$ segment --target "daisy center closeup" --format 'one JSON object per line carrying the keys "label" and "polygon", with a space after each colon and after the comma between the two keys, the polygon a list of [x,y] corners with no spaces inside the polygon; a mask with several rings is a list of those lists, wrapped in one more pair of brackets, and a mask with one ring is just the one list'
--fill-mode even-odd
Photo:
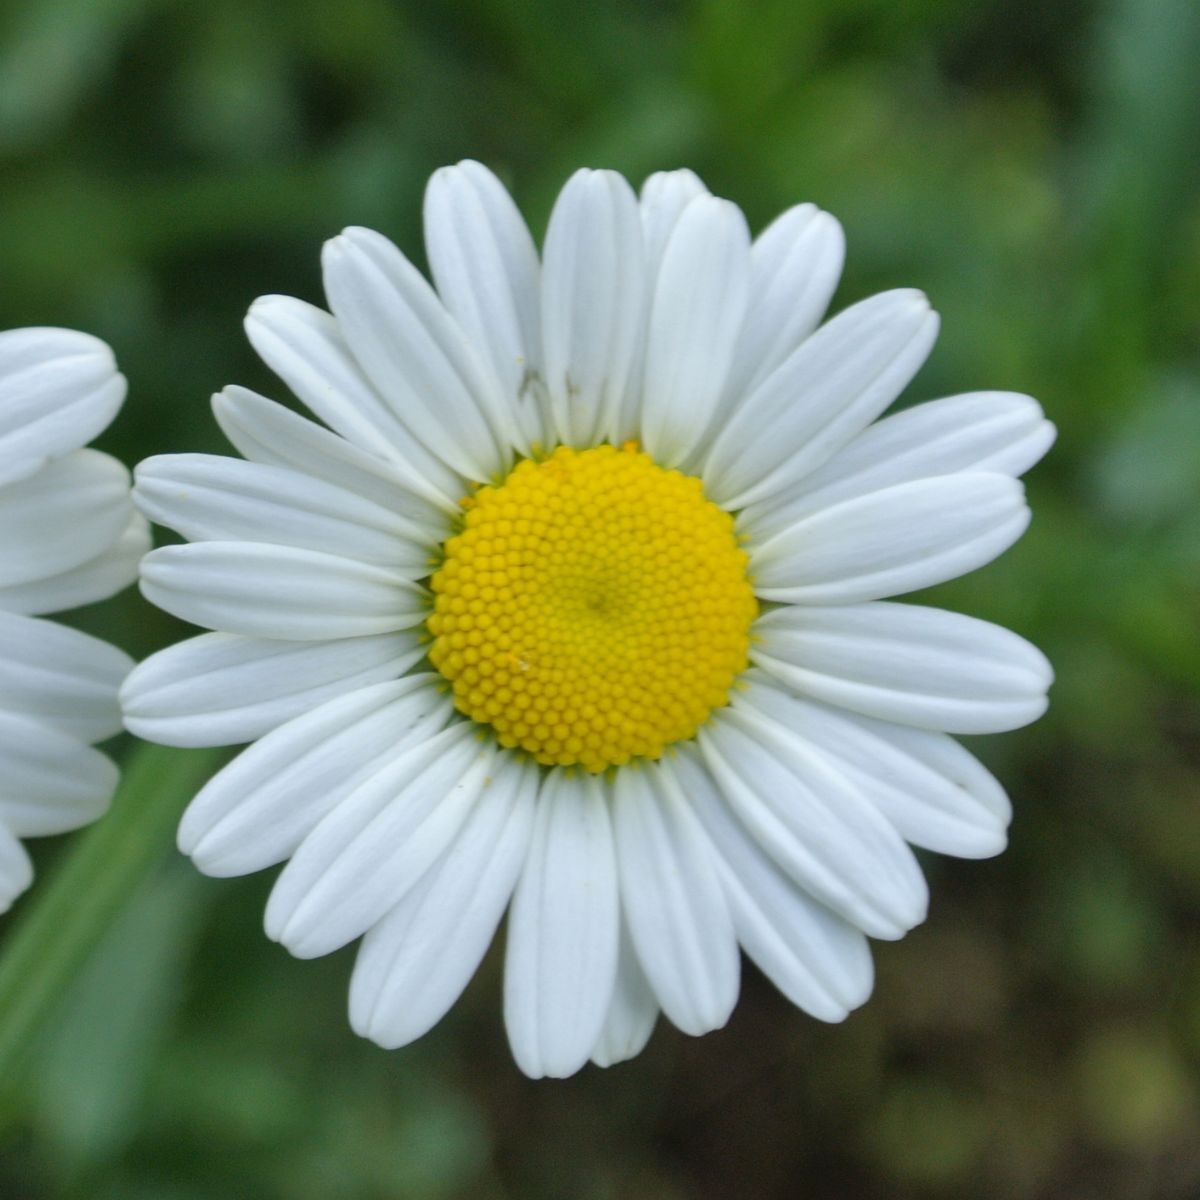
{"label": "daisy center closeup", "polygon": [[467,717],[491,725],[502,745],[523,748],[544,765],[574,765],[596,773],[638,757],[657,758],[668,744],[692,736],[713,710],[725,704],[734,679],[747,665],[750,625],[758,611],[731,516],[704,497],[701,480],[659,467],[633,443],[580,450],[562,446],[543,461],[521,460],[499,485],[482,487],[466,501],[463,531],[445,542],[445,560],[431,579],[436,604],[428,623],[433,640],[429,659],[453,687],[456,705]]}

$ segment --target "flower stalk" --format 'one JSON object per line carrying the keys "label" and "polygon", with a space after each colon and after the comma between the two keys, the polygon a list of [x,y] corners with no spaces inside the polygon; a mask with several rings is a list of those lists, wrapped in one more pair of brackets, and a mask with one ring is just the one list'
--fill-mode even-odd
{"label": "flower stalk", "polygon": [[11,1087],[27,1050],[58,1007],[105,931],[113,924],[142,879],[163,861],[174,844],[174,831],[185,804],[228,754],[222,749],[183,750],[138,743],[129,757],[109,815],[78,836],[47,879],[18,907],[0,957],[0,1079]]}

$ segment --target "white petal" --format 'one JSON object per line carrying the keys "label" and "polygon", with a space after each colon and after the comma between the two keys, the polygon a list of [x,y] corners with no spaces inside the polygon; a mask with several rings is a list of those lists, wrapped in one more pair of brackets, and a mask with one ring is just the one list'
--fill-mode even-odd
{"label": "white petal", "polygon": [[486,167],[468,159],[455,166],[439,169],[430,179],[425,195],[424,218],[426,248],[432,274],[443,303],[475,346],[486,355],[515,416],[523,439],[515,445],[525,454],[533,444],[545,444],[537,391],[543,377],[540,317],[540,268],[536,247],[521,214],[503,185]]}
{"label": "white petal", "polygon": [[756,546],[751,544],[751,571],[757,595],[768,600],[803,604],[852,604],[916,590],[965,574],[993,560],[1019,538],[1031,519],[1021,484],[1005,475],[966,473],[914,481],[844,502],[802,520]]}
{"label": "white petal", "polygon": [[491,741],[481,743],[473,726],[463,721],[399,752],[332,809],[304,840],[278,878],[266,908],[265,931],[297,957],[309,958],[327,954],[363,934],[392,908],[447,849],[484,790],[492,772],[497,749]]}
{"label": "white petal", "polygon": [[518,1067],[530,1077],[566,1077],[580,1069],[598,1042],[614,991],[618,958],[619,902],[611,824],[602,785],[591,775],[572,776],[554,769],[543,783],[530,849],[510,909],[505,967],[504,1012],[510,1044]]}
{"label": "white petal", "polygon": [[85,562],[60,574],[9,588],[0,588],[0,609],[27,614],[59,612],[108,598],[137,579],[139,563],[152,544],[149,524],[141,514],[132,512],[128,523],[116,542]]}
{"label": "white petal", "polygon": [[821,1020],[837,1022],[865,1001],[871,992],[874,975],[869,946],[862,932],[811,897],[778,867],[735,816],[706,768],[688,747],[663,764],[707,831],[731,910],[738,939],[756,964],[794,1004]]}
{"label": "white petal", "polygon": [[756,620],[750,659],[800,693],[886,721],[960,734],[997,732],[1017,728],[1038,718],[1047,708],[1046,692],[1054,675],[1044,655],[1021,637],[1001,627],[960,614],[919,606],[877,602],[840,608],[781,607]]}
{"label": "white petal", "polygon": [[640,427],[644,447],[661,466],[677,466],[703,437],[721,395],[749,297],[749,232],[740,210],[730,202],[703,195],[693,200],[679,218],[665,248],[650,310],[642,387],[643,399]]}
{"label": "white petal", "polygon": [[591,1061],[602,1068],[631,1059],[641,1052],[650,1038],[660,1010],[652,990],[638,961],[627,926],[622,922],[620,938],[617,973],[611,1002],[599,1040],[592,1050]]}
{"label": "white petal", "polygon": [[20,586],[58,575],[81,565],[116,543],[132,516],[129,471],[113,457],[93,450],[78,450],[50,463],[21,481],[0,489],[0,588]]}
{"label": "white petal", "polygon": [[337,698],[276,728],[249,747],[209,781],[188,806],[179,828],[178,845],[204,873],[215,876],[241,875],[269,866],[290,856],[326,813],[410,742],[423,741],[445,726],[453,711],[450,702],[438,689],[439,676],[419,675],[368,687]]}
{"label": "white petal", "polygon": [[7,912],[15,898],[28,888],[33,878],[32,862],[18,840],[0,822],[0,913]]}
{"label": "white petal", "polygon": [[538,784],[537,767],[506,755],[497,758],[494,779],[484,788],[449,850],[379,923],[366,932],[356,962],[350,992],[350,1022],[355,1031],[389,1049],[410,1043],[432,1028],[456,1001],[477,968],[494,935],[528,851]]}
{"label": "white petal", "polygon": [[324,640],[391,632],[418,624],[429,614],[425,590],[392,570],[325,553],[280,546],[242,542],[205,542],[159,548],[145,557],[141,570],[141,591],[150,602],[183,619],[207,628],[269,639]]}
{"label": "white petal", "polygon": [[1027,396],[1000,392],[983,392],[945,398],[914,406],[871,425],[849,444],[791,490],[745,509],[738,517],[739,528],[755,538],[765,538],[807,516],[845,500],[928,477],[978,471],[1019,476],[1039,460],[1052,443],[1056,432],[1036,401]]}
{"label": "white petal", "polygon": [[55,623],[0,611],[0,709],[42,722],[85,742],[99,741],[118,733],[122,727],[117,691],[134,662],[120,650],[99,639]]}
{"label": "white petal", "polygon": [[[682,214],[694,198],[710,195],[701,180],[689,169],[654,173],[643,183],[639,203],[644,249],[644,312],[649,313],[667,243]],[[643,332],[639,336],[633,362],[629,372],[629,382],[618,415],[615,411],[604,433],[614,445],[640,436],[642,393],[646,340]]]}
{"label": "white petal", "polygon": [[132,671],[120,693],[127,728],[139,737],[166,745],[193,747],[244,743],[256,740],[273,729],[341,695],[404,675],[425,653],[424,639],[416,630],[323,642],[288,642],[212,633],[182,641],[144,660]]}
{"label": "white petal", "polygon": [[734,403],[760,383],[816,329],[838,284],[844,260],[846,239],[838,221],[812,204],[802,204],[785,211],[755,239],[751,252],[750,302],[726,383],[726,394]]}
{"label": "white petal", "polygon": [[740,970],[735,933],[708,842],[682,794],[665,787],[656,766],[646,765],[639,769],[622,768],[616,779],[613,820],[622,906],[639,960],[663,1011],[678,1028],[696,1036],[725,1025],[737,1000]]}
{"label": "white petal", "polygon": [[576,171],[561,192],[551,214],[545,241],[542,295],[542,318],[546,379],[553,427],[562,442],[578,445],[607,436],[620,421],[625,392],[637,353],[645,303],[644,254],[637,200],[625,180],[613,171]]}
{"label": "white petal", "polygon": [[667,243],[680,217],[693,199],[710,194],[703,183],[691,170],[680,169],[651,174],[643,184],[640,195],[640,212],[645,250],[646,275],[652,291]]}
{"label": "white petal", "polygon": [[27,474],[33,464],[56,458],[84,445],[109,425],[122,403],[126,392],[125,378],[117,372],[111,349],[99,339],[85,333],[55,328],[25,328],[0,332],[0,454],[0,486]]}
{"label": "white petal", "polygon": [[0,823],[19,836],[39,836],[74,829],[104,814],[117,783],[118,771],[109,759],[81,741],[37,721],[0,711]]}
{"label": "white petal", "polygon": [[322,256],[326,293],[346,339],[362,368],[398,419],[432,453],[457,472],[476,481],[488,480],[511,460],[511,447],[520,439],[513,417],[496,384],[426,280],[389,240],[367,229],[351,228],[326,244]]}
{"label": "white petal", "polygon": [[758,672],[751,672],[735,703],[755,709],[790,727],[799,729],[911,843],[937,852],[970,858],[988,857],[1003,851],[1012,808],[1000,784],[978,761],[950,737],[881,722],[843,712],[789,695]]}
{"label": "white petal", "polygon": [[356,493],[290,469],[219,456],[199,454],[172,454],[145,459],[136,469],[135,503],[148,518],[177,531],[190,541],[245,541],[289,546],[345,556],[394,568],[414,579],[430,574],[431,549],[420,525]]}
{"label": "white petal", "polygon": [[742,401],[714,437],[702,473],[709,496],[726,508],[739,509],[788,488],[844,446],[894,401],[925,360],[937,335],[937,319],[920,291],[900,290],[877,295],[844,311],[810,337]]}
{"label": "white petal", "polygon": [[896,939],[924,919],[928,896],[920,870],[908,847],[878,811],[802,737],[745,706],[720,710],[699,732],[699,742],[707,764],[735,812],[768,853],[808,892],[871,936]]}
{"label": "white petal", "polygon": [[229,386],[212,398],[213,412],[224,433],[240,454],[252,462],[289,469],[326,482],[397,514],[401,519],[419,529],[429,542],[440,542],[448,535],[447,515],[462,512],[453,496],[461,496],[466,486],[460,482],[451,496],[445,496],[428,480],[415,478],[415,469],[365,451],[344,438],[270,400],[242,387]]}
{"label": "white petal", "polygon": [[345,439],[373,455],[394,462],[411,489],[451,512],[462,491],[461,480],[420,442],[398,418],[367,379],[347,344],[337,320],[323,310],[290,297],[267,296],[254,302],[245,320],[246,333],[258,354],[308,408]]}

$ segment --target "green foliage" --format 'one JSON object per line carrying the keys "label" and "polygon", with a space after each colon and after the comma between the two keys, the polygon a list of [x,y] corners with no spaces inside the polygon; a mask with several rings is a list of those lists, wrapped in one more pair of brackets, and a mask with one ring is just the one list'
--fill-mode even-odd
{"label": "green foliage", "polygon": [[[319,242],[350,222],[382,228],[420,261],[420,191],[433,168],[469,154],[500,171],[539,230],[565,174],[579,165],[610,165],[634,176],[688,164],[761,224],[790,203],[812,198],[844,221],[850,256],[837,307],[884,286],[922,286],[943,314],[943,335],[911,398],[996,386],[1036,394],[1060,428],[1059,444],[1029,482],[1036,521],[1002,562],[937,591],[936,600],[1012,626],[1044,646],[1060,672],[1050,714],[1033,729],[973,745],[1009,783],[1016,809],[1011,851],[992,863],[928,861],[934,896],[929,922],[898,946],[879,945],[877,996],[842,1027],[822,1027],[793,1010],[751,971],[729,1029],[696,1042],[663,1028],[635,1063],[555,1085],[519,1077],[503,1044],[495,954],[453,1014],[418,1046],[388,1054],[353,1037],[344,1018],[349,954],[299,964],[264,938],[258,923],[269,880],[204,881],[170,855],[173,820],[211,760],[120,746],[131,769],[113,816],[84,835],[36,846],[40,883],[0,928],[0,1195],[17,1200],[153,1200],[500,1197],[932,1197],[1183,1196],[1200,1190],[1200,965],[1195,936],[1200,880],[1200,22],[1194,0],[771,0],[638,4],[631,0],[470,0],[446,5],[324,0],[12,0],[0,14],[0,327],[45,323],[86,327],[111,341],[132,386],[127,409],[102,443],[129,462],[165,450],[223,450],[206,397],[230,381],[285,397],[242,340],[238,322],[254,296],[277,291],[319,300]],[[178,637],[182,628],[129,593],[78,618],[139,656]]]}

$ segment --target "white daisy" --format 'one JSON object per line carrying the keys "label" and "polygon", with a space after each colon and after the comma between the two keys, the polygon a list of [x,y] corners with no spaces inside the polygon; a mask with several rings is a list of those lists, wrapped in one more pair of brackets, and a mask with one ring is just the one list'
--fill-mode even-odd
{"label": "white daisy", "polygon": [[118,778],[114,764],[90,744],[112,736],[122,728],[116,691],[132,663],[124,653],[96,638],[37,617],[103,599],[135,580],[138,560],[150,548],[149,523],[132,507],[129,473],[114,457],[82,447],[108,425],[122,404],[126,385],[106,344],[87,334],[54,328],[29,328],[0,332],[0,912],[32,881],[32,865],[18,838],[58,833],[83,825],[105,812]]}
{"label": "white daisy", "polygon": [[362,939],[349,996],[352,1027],[388,1048],[410,1042],[435,1024],[463,990],[508,909],[504,1010],[514,1057],[527,1074],[559,1076],[636,1055],[661,1012],[690,1035],[723,1026],[739,992],[739,944],[793,1002],[831,1022],[865,1001],[873,982],[867,937],[898,938],[925,916],[926,884],[908,843],[964,857],[996,854],[1004,845],[1010,805],[994,778],[946,734],[1011,730],[1042,713],[1051,670],[1040,652],[1012,633],[968,617],[883,600],[979,568],[1018,539],[1029,519],[1017,476],[1044,453],[1054,433],[1031,398],[992,392],[945,398],[873,423],[915,374],[934,342],[937,320],[917,291],[871,297],[817,328],[839,276],[844,247],[838,223],[809,204],[787,211],[752,243],[742,214],[684,170],[651,177],[638,198],[617,173],[581,170],[560,193],[540,257],[509,195],[484,167],[468,161],[432,177],[424,218],[434,287],[379,233],[350,228],[324,248],[328,313],[292,298],[266,297],[251,307],[246,329],[259,354],[328,429],[239,387],[215,397],[216,418],[246,461],[191,454],[152,459],[138,469],[136,495],[144,512],[192,540],[146,557],[141,588],[156,605],[213,631],[162,652],[135,670],[123,691],[129,728],[148,739],[188,746],[254,741],[193,800],[180,829],[180,847],[213,876],[245,873],[286,861],[266,909],[267,934],[304,958]]}

